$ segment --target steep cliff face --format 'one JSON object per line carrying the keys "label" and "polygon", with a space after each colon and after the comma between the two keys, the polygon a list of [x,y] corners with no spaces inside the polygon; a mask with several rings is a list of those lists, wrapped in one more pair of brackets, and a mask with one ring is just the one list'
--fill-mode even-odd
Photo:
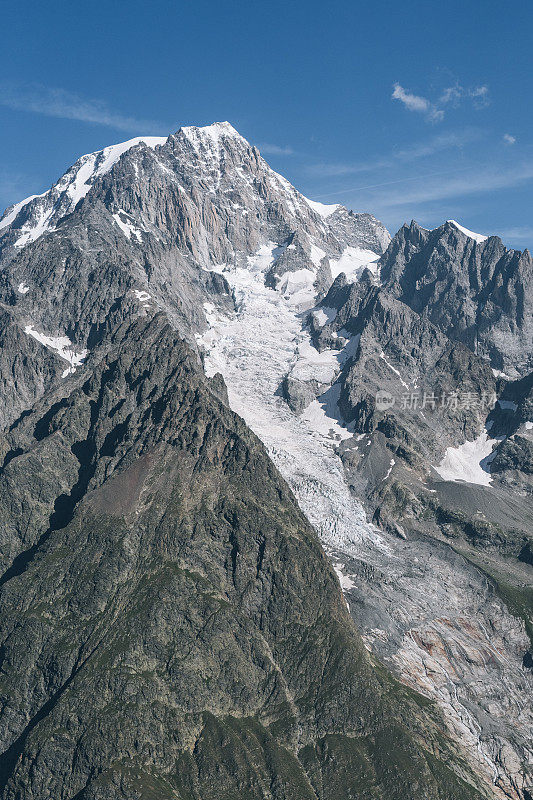
{"label": "steep cliff face", "polygon": [[[464,309],[454,294],[467,297],[468,274],[459,258],[464,240],[447,252],[442,249],[442,229],[427,233],[414,224],[397,235],[380,261],[384,283],[367,269],[357,284],[339,276],[318,308],[310,311],[309,330],[323,361],[335,356],[338,366],[330,382],[320,387],[319,401],[326,404],[328,395],[337,397],[338,413],[354,436],[343,436],[338,448],[348,480],[376,525],[397,540],[387,540],[396,557],[344,546],[335,549],[354,617],[375,651],[414,685],[429,687],[457,729],[466,724],[505,796],[527,796],[531,779],[530,731],[533,723],[529,705],[532,615],[531,533],[533,526],[531,463],[531,375],[515,381],[507,381],[471,341],[465,344],[457,334],[464,320]],[[526,328],[510,309],[506,324],[524,341],[519,363],[529,364],[533,345]],[[434,298],[435,261],[443,277],[449,265],[448,286],[439,302]],[[298,388],[301,415],[312,400],[304,393],[313,387],[310,375]],[[512,614],[493,600],[480,568]],[[502,681],[517,704],[500,704]],[[484,241],[466,245],[474,262]],[[434,243],[429,253],[417,250],[420,238]],[[505,259],[516,262],[519,255],[505,250]],[[448,236],[455,237],[455,225],[447,224]],[[427,277],[427,298],[420,298]],[[456,231],[465,241],[474,235]],[[513,348],[505,351],[512,362]]]}
{"label": "steep cliff face", "polygon": [[2,475],[3,569],[0,605],[2,670],[0,723],[2,796],[6,798],[295,798],[382,797],[474,798],[488,795],[475,784],[458,746],[440,731],[437,716],[372,662],[352,624],[334,574],[313,531],[255,435],[212,392],[193,353],[160,316],[119,327],[113,344],[94,353],[91,361],[58,392],[40,403],[7,437]]}
{"label": "steep cliff face", "polygon": [[507,249],[497,236],[484,237],[466,230],[452,220],[429,232],[413,222],[402,227],[391,243],[381,262],[382,281],[400,299],[419,313],[424,313],[451,338],[462,342],[479,355],[489,360],[494,368],[516,379],[531,371],[533,332],[533,261],[528,251],[521,252]]}

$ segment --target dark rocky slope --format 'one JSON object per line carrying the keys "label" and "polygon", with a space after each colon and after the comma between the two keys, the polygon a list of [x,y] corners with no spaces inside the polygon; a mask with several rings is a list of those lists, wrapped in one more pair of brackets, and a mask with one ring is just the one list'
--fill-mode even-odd
{"label": "dark rocky slope", "polygon": [[256,437],[218,398],[220,382],[208,382],[188,347],[160,316],[125,323],[57,393],[47,396],[4,437],[1,480],[2,558],[0,605],[1,787],[5,800],[175,798],[179,800],[394,798],[457,800],[490,796],[473,788],[458,746],[444,736],[432,707],[398,684],[370,658],[350,620],[337,581],[315,535]]}

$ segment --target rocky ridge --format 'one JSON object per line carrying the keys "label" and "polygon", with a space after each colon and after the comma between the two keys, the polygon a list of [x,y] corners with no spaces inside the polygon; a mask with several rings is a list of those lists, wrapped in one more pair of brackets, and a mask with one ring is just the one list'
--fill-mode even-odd
{"label": "rocky ridge", "polygon": [[0,478],[3,527],[0,626],[2,678],[0,783],[3,797],[156,798],[336,798],[340,796],[458,798],[488,796],[470,772],[461,749],[439,729],[438,715],[372,663],[349,617],[334,574],[313,531],[257,438],[213,393],[193,352],[161,315],[120,325],[112,341],[96,349],[86,366],[22,418],[3,441],[4,465]]}

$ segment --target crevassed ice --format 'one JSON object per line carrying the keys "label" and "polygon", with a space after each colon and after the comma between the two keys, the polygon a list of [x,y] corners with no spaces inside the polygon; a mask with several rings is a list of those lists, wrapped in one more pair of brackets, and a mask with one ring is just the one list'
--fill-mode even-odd
{"label": "crevassed ice", "polygon": [[[206,351],[205,367],[209,375],[221,372],[226,382],[231,407],[240,414],[265,444],[274,462],[290,485],[303,511],[317,530],[326,548],[345,548],[365,540],[385,549],[384,541],[373,526],[367,523],[362,506],[351,494],[344,480],[343,467],[335,448],[339,440],[352,434],[338,421],[338,387],[334,386],[310,405],[300,417],[293,414],[278,393],[284,376],[293,370],[300,374],[329,382],[333,376],[334,367],[332,354],[319,354],[311,347],[309,334],[304,325],[305,316],[300,289],[291,294],[264,286],[264,276],[275,258],[277,246],[271,242],[249,259],[247,267],[222,265],[214,269],[223,273],[233,289],[237,310],[235,316],[224,316],[210,304],[206,310],[210,328],[197,338]],[[315,302],[309,293],[304,308],[309,309]]]}

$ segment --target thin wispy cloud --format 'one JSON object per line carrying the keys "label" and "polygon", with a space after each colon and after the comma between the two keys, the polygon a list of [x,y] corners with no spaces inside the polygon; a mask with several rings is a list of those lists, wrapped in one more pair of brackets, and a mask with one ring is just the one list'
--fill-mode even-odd
{"label": "thin wispy cloud", "polygon": [[458,86],[454,86],[450,87],[447,87],[443,92],[439,100],[440,104],[445,105],[449,104],[454,105],[458,105],[463,96],[462,91]]}
{"label": "thin wispy cloud", "polygon": [[506,132],[503,136],[503,140],[506,145],[514,145],[517,141],[516,137]]}
{"label": "thin wispy cloud", "polygon": [[273,155],[282,155],[286,156],[295,154],[293,148],[289,146],[280,146],[275,144],[269,143],[258,143],[258,148],[262,154]]}
{"label": "thin wispy cloud", "polygon": [[[411,185],[417,181],[408,179],[397,183],[410,183],[410,188],[406,189],[374,193],[372,202],[380,207],[405,207],[413,204],[466,196],[474,194],[479,194],[517,187],[533,180],[533,162],[519,164],[511,168],[488,170],[481,169],[477,166],[450,173],[448,179],[428,180],[432,175],[417,176],[422,183],[419,187]],[[362,187],[352,191],[356,192],[376,187]]]}
{"label": "thin wispy cloud", "polygon": [[[379,183],[354,187],[320,196],[316,199],[325,200],[333,199],[342,195],[356,198],[359,193],[358,204],[363,200],[360,193],[365,192],[364,202],[371,207],[377,209],[400,207],[407,207],[428,202],[517,187],[533,180],[533,162],[523,162],[510,168],[486,170],[477,165],[457,170],[435,172]],[[407,188],[381,191],[374,190],[405,183]],[[412,185],[418,182],[422,183],[419,187]],[[438,181],[429,179],[438,177]]]}
{"label": "thin wispy cloud", "polygon": [[439,97],[433,101],[426,97],[412,93],[397,82],[393,86],[392,99],[401,102],[407,110],[423,115],[427,121],[434,123],[442,121],[448,108],[459,106],[464,100],[469,100],[476,110],[486,107],[490,102],[488,86],[484,85],[466,88],[457,83],[444,89]]}
{"label": "thin wispy cloud", "polygon": [[139,134],[158,133],[166,133],[168,126],[160,122],[142,119],[117,113],[109,108],[105,103],[99,100],[82,98],[76,94],[60,88],[52,88],[40,85],[22,86],[0,83],[0,105],[17,110],[100,125],[128,132],[135,132]]}
{"label": "thin wispy cloud", "polygon": [[318,175],[324,177],[337,177],[358,174],[372,171],[376,169],[388,167],[392,165],[392,160],[388,158],[376,159],[358,163],[330,162],[322,162],[315,164],[307,165],[306,172],[312,175]]}
{"label": "thin wispy cloud", "polygon": [[337,197],[344,195],[348,195],[359,192],[396,184],[400,184],[425,180],[431,177],[454,174],[473,168],[471,167],[466,167],[462,170],[441,170],[414,176],[407,177],[354,187],[349,188],[317,196],[319,200]]}
{"label": "thin wispy cloud", "polygon": [[417,159],[434,155],[437,153],[450,149],[461,149],[467,145],[480,140],[483,136],[483,132],[476,128],[466,128],[465,130],[437,135],[426,141],[415,143],[396,152],[395,156],[398,160],[405,161],[412,161]]}
{"label": "thin wispy cloud", "polygon": [[331,177],[358,174],[396,166],[400,163],[408,163],[452,149],[460,149],[469,144],[478,140],[483,136],[483,132],[477,129],[472,128],[457,132],[453,132],[432,137],[431,139],[413,144],[394,151],[383,157],[356,163],[320,163],[308,166],[306,171],[310,174],[319,175],[323,177]]}

